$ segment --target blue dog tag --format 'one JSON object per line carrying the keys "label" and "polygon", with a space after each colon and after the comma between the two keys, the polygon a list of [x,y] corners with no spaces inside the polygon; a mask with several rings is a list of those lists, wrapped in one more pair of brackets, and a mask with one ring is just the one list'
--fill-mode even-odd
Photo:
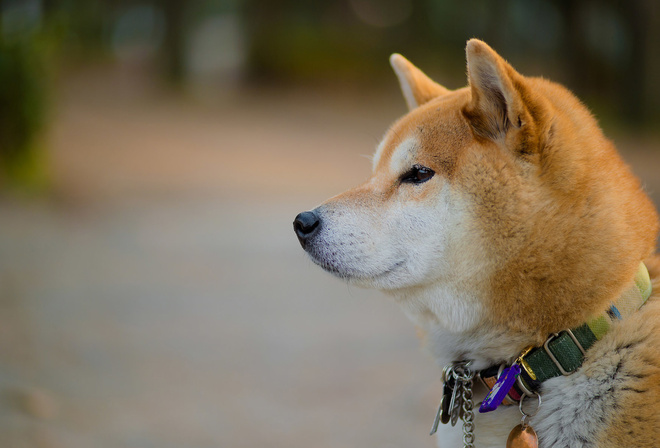
{"label": "blue dog tag", "polygon": [[502,402],[514,384],[521,371],[519,364],[513,364],[513,365],[503,370],[497,381],[481,404],[479,411],[481,413],[489,412],[495,410]]}

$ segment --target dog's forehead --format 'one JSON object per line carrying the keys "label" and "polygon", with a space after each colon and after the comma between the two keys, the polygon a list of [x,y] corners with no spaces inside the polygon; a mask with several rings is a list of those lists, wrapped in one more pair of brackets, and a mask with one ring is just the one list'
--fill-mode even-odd
{"label": "dog's forehead", "polygon": [[461,112],[463,103],[461,96],[453,95],[448,98],[440,98],[414,110],[403,117],[392,126],[378,146],[373,158],[373,173],[389,173],[397,176],[417,163],[447,172],[443,173],[448,175],[454,166],[460,149],[467,145],[473,137],[468,124]]}

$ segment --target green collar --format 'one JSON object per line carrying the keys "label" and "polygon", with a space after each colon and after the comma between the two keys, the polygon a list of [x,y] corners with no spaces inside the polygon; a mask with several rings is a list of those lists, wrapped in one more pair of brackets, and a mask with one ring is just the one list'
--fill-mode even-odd
{"label": "green collar", "polygon": [[[648,299],[651,294],[652,288],[649,274],[645,265],[641,262],[632,285],[605,311],[578,327],[552,334],[541,347],[530,347],[524,350],[514,362],[521,366],[521,374],[509,395],[510,400],[504,401],[515,402],[523,394],[532,395],[540,389],[541,383],[549,379],[563,375],[569,375],[577,370],[582,364],[587,350],[596,342],[604,337],[610,329],[614,321],[627,318],[640,308]],[[480,372],[480,376],[490,388],[503,369],[496,369],[499,373],[495,373],[492,367]]]}

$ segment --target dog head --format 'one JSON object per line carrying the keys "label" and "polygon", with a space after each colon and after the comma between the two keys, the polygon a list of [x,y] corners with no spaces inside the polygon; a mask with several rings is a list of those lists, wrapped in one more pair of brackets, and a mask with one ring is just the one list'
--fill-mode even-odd
{"label": "dog head", "polygon": [[604,308],[628,283],[641,260],[652,252],[658,227],[653,206],[585,107],[567,89],[543,79],[523,77],[483,42],[473,39],[466,46],[469,87],[451,91],[437,84],[400,55],[390,57],[410,111],[390,128],[374,154],[372,175],[366,183],[330,199],[312,211],[299,214],[293,224],[301,244],[316,264],[353,284],[393,292],[417,323],[438,323],[449,329],[466,330],[487,321],[498,326],[541,335],[582,322],[589,314]]}

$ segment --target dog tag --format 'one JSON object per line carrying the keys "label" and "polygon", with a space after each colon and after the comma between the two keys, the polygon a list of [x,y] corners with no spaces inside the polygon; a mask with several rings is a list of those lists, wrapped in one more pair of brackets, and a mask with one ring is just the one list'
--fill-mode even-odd
{"label": "dog tag", "polygon": [[524,423],[516,426],[510,433],[506,444],[506,448],[538,448],[538,439],[536,434],[532,427]]}
{"label": "dog tag", "polygon": [[452,378],[444,384],[443,391],[443,397],[441,403],[441,408],[442,412],[440,417],[440,421],[444,424],[448,423],[450,419],[450,404],[455,382],[453,378]]}
{"label": "dog tag", "polygon": [[430,435],[433,435],[437,430],[440,422],[443,424],[447,424],[450,420],[450,404],[452,397],[455,383],[455,379],[452,377],[447,378],[446,372],[443,372],[443,393],[439,407],[434,421]]}
{"label": "dog tag", "polygon": [[442,423],[445,424],[444,417],[444,411],[445,405],[448,401],[447,396],[443,395],[434,420],[430,434],[431,436],[436,433],[438,428],[442,419]]}
{"label": "dog tag", "polygon": [[521,367],[517,364],[513,364],[513,365],[503,370],[497,381],[481,404],[479,411],[481,413],[489,412],[495,410],[502,402],[513,386],[517,378],[521,372]]}

